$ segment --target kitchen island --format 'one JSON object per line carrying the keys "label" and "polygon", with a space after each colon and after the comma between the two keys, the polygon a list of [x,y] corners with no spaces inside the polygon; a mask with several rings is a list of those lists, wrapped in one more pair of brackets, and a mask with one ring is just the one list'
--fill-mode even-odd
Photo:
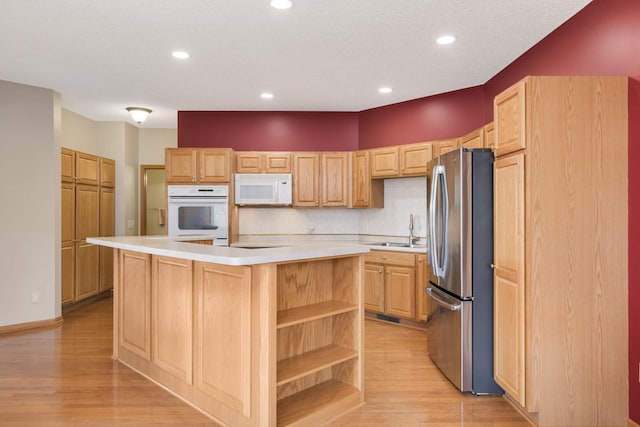
{"label": "kitchen island", "polygon": [[113,357],[165,388],[220,423],[235,426],[318,425],[326,422],[364,403],[363,382],[363,307],[362,303],[363,255],[369,248],[353,243],[316,243],[264,248],[215,247],[164,237],[116,237],[87,239],[91,243],[115,248]]}

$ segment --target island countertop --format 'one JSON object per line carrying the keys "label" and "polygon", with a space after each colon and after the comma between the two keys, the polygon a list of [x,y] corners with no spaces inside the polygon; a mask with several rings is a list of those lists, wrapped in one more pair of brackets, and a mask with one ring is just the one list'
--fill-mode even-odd
{"label": "island countertop", "polygon": [[87,238],[88,243],[138,252],[219,264],[239,266],[292,261],[368,253],[371,248],[356,241],[330,241],[267,243],[261,246],[252,245],[245,247],[232,246],[227,247],[198,244],[189,241],[194,238],[175,236],[121,236],[119,237],[95,237]]}

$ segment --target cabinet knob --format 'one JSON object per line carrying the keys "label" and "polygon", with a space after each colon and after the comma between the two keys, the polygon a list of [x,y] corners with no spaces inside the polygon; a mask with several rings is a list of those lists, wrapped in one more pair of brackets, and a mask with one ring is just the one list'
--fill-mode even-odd
{"label": "cabinet knob", "polygon": [[493,270],[494,269],[496,268],[495,264],[491,263],[493,264],[490,264],[490,266]]}

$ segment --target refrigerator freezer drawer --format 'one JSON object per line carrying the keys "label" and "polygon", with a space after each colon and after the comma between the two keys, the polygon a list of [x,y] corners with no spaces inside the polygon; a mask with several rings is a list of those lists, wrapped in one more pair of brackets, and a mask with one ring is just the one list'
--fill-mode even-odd
{"label": "refrigerator freezer drawer", "polygon": [[428,317],[428,323],[427,338],[429,355],[434,362],[449,379],[454,384],[463,392],[471,392],[473,387],[472,380],[472,316],[473,302],[458,300],[440,291],[434,287],[430,287],[426,290],[432,301]]}

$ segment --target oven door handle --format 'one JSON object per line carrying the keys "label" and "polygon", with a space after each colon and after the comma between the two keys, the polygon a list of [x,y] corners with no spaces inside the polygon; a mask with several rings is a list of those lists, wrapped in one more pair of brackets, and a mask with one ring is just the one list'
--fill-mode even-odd
{"label": "oven door handle", "polygon": [[223,203],[221,204],[227,203],[228,197],[216,197],[198,198],[179,196],[174,196],[169,198],[168,202],[176,204],[177,203],[182,204],[187,203],[200,204]]}
{"label": "oven door handle", "polygon": [[425,289],[430,298],[439,305],[451,311],[457,311],[461,310],[462,306],[462,304],[452,304],[437,296],[437,295],[431,287]]}

